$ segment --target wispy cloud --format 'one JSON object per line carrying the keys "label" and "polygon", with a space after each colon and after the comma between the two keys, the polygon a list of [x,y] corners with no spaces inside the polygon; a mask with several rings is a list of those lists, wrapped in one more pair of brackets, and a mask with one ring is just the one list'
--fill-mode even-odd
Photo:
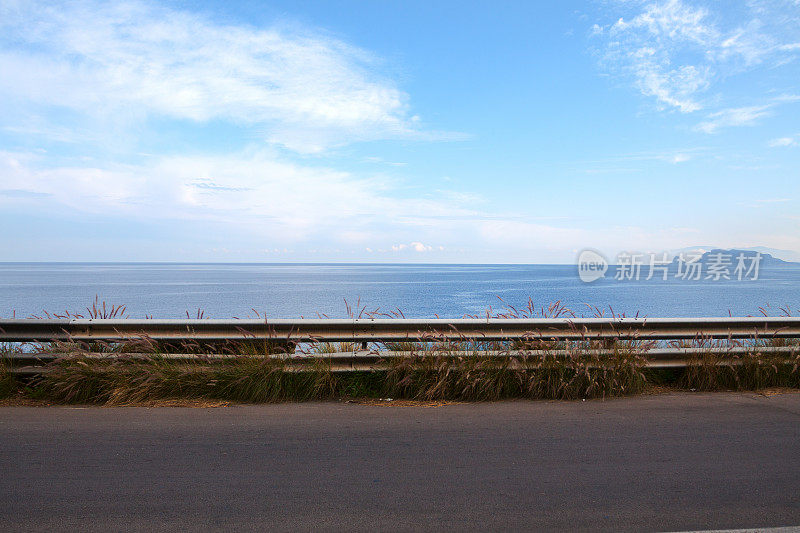
{"label": "wispy cloud", "polygon": [[789,198],[770,198],[768,199],[756,200],[757,203],[767,204],[774,203],[781,203],[791,201],[791,199]]}
{"label": "wispy cloud", "polygon": [[707,115],[706,120],[698,124],[694,129],[709,134],[713,134],[724,128],[742,126],[752,126],[758,123],[759,119],[770,116],[774,113],[775,108],[785,104],[800,101],[799,95],[785,94],[771,98],[767,103],[757,106],[753,106],[730,108],[724,109]]}
{"label": "wispy cloud", "polygon": [[[0,206],[17,206],[30,201],[46,202],[55,209],[135,220],[201,221],[252,233],[265,242],[282,244],[302,240],[337,243],[405,241],[415,250],[420,240],[431,241],[426,216],[471,218],[476,212],[463,206],[473,196],[465,190],[433,198],[397,194],[396,183],[373,169],[360,175],[313,163],[301,154],[321,152],[354,142],[383,139],[451,140],[460,135],[429,131],[410,110],[409,97],[386,74],[382,59],[326,33],[296,25],[280,25],[262,28],[223,23],[202,14],[170,8],[147,0],[60,2],[0,2],[0,131],[22,139],[37,138],[62,144],[51,153],[33,151],[0,152]],[[187,149],[181,134],[200,131],[207,125],[218,140],[228,132],[246,132],[234,142],[217,142],[212,150]],[[136,146],[152,134],[165,141],[161,148]],[[119,137],[130,137],[134,144],[116,152],[111,148]],[[389,166],[400,165],[374,158]]]}
{"label": "wispy cloud", "polygon": [[775,204],[782,204],[794,201],[792,198],[786,198],[783,197],[779,198],[769,198],[755,199],[741,204],[753,208],[760,208],[768,206],[775,206]]}
{"label": "wispy cloud", "polygon": [[676,0],[663,3],[649,3],[642,12],[627,20],[621,16],[616,22],[605,27],[595,26],[593,33],[604,37],[603,63],[613,72],[632,77],[636,86],[644,95],[653,97],[662,104],[686,112],[696,111],[702,107],[696,99],[696,94],[708,88],[713,73],[710,64],[677,64],[672,57],[681,50],[706,47],[719,38],[716,29],[708,24],[708,12],[704,9],[687,6]]}
{"label": "wispy cloud", "polygon": [[11,198],[31,199],[35,199],[46,198],[52,195],[45,193],[37,192],[24,189],[2,189],[0,192],[0,196],[3,196]]}
{"label": "wispy cloud", "polygon": [[797,146],[800,142],[800,134],[794,136],[788,137],[783,137],[777,138],[772,140],[768,143],[770,147],[782,147]]}
{"label": "wispy cloud", "polygon": [[[619,165],[620,163],[643,162],[664,162],[676,165],[690,161],[704,154],[708,149],[704,147],[695,147],[676,150],[650,151],[631,153],[613,156],[607,158],[585,161],[582,163],[593,165],[600,165],[604,164]],[[596,166],[586,171],[592,173],[641,170],[642,169],[621,168],[617,166],[596,168]]]}
{"label": "wispy cloud", "polygon": [[47,202],[46,209],[120,220],[144,220],[161,225],[193,227],[198,222],[225,235],[249,235],[249,239],[273,250],[292,250],[321,243],[336,248],[357,245],[361,251],[368,247],[376,253],[401,254],[407,259],[459,252],[460,247],[505,253],[513,249],[516,260],[559,257],[563,250],[588,246],[624,247],[667,242],[674,247],[686,241],[683,232],[654,233],[642,228],[608,226],[574,227],[571,220],[536,221],[538,217],[480,212],[471,207],[469,196],[400,197],[392,181],[373,177],[368,178],[320,166],[299,165],[261,152],[202,157],[162,156],[149,158],[146,163],[135,165],[111,164],[91,166],[52,167],[42,155],[0,152],[0,174],[6,194],[0,193],[0,210],[24,202]]}
{"label": "wispy cloud", "polygon": [[718,132],[721,128],[736,126],[747,126],[754,125],[758,119],[770,115],[770,105],[759,106],[732,108],[709,114],[706,120],[698,124],[696,129],[705,133],[712,134]]}
{"label": "wispy cloud", "polygon": [[220,156],[158,156],[138,165],[109,163],[92,166],[52,166],[40,154],[0,152],[0,170],[4,191],[0,191],[0,204],[20,198],[44,198],[78,212],[163,220],[210,220],[230,227],[249,228],[259,234],[282,240],[318,238],[326,240],[351,242],[355,232],[372,237],[382,234],[404,236],[406,232],[416,236],[426,217],[463,218],[468,220],[478,215],[475,211],[461,206],[458,198],[397,198],[393,182],[374,176],[366,178],[322,166],[299,165],[265,152],[232,154]]}
{"label": "wispy cloud", "polygon": [[420,129],[419,118],[409,112],[408,95],[381,73],[381,60],[366,51],[326,35],[307,30],[276,27],[264,29],[223,24],[202,15],[175,10],[142,1],[128,0],[121,2],[0,2],[0,72],[15,74],[0,76],[0,96],[10,105],[34,106],[66,111],[103,121],[140,120],[162,117],[195,122],[221,120],[261,130],[265,140],[301,152],[317,152],[331,146],[361,140],[433,135]]}
{"label": "wispy cloud", "polygon": [[445,250],[443,246],[437,246],[427,245],[419,241],[415,241],[407,244],[405,243],[395,244],[390,247],[390,251],[394,252],[411,251],[419,253],[430,252],[436,250],[441,251]]}
{"label": "wispy cloud", "polygon": [[787,16],[787,11],[794,9],[791,5],[771,6],[763,2],[752,2],[746,7],[724,3],[725,7],[742,11],[743,16],[732,23],[725,24],[719,14],[681,0],[669,0],[640,3],[610,3],[617,17],[616,21],[605,25],[595,24],[589,34],[601,44],[599,50],[602,65],[611,73],[633,81],[634,85],[646,96],[654,98],[661,106],[688,114],[707,107],[702,95],[718,81],[736,72],[744,72],[767,61],[776,66],[800,54],[800,28],[796,23],[798,18]]}

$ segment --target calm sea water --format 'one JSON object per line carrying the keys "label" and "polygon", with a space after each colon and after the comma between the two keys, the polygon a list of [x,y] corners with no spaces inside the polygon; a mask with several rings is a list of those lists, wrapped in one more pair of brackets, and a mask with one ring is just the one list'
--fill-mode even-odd
{"label": "calm sea water", "polygon": [[766,268],[757,281],[689,281],[678,279],[663,281],[617,281],[607,278],[587,285],[579,280],[575,265],[410,265],[296,264],[0,263],[0,318],[23,317],[48,312],[84,312],[96,296],[109,303],[126,305],[131,317],[181,318],[202,308],[207,318],[254,317],[253,308],[273,318],[316,317],[318,312],[334,317],[346,317],[345,299],[355,307],[358,300],[370,310],[399,308],[408,317],[460,317],[466,314],[484,314],[488,307],[498,312],[507,304],[523,308],[530,297],[538,308],[559,300],[579,315],[590,316],[587,305],[628,315],[665,316],[718,316],[759,314],[759,306],[769,306],[776,315],[779,307],[787,306],[797,315],[800,308],[800,270],[799,266]]}

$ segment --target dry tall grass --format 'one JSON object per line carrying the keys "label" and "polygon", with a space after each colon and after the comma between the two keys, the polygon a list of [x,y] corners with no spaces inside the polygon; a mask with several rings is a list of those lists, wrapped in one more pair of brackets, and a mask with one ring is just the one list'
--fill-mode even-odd
{"label": "dry tall grass", "polygon": [[[408,341],[374,344],[365,352],[359,343],[312,343],[295,347],[289,340],[259,339],[213,346],[196,343],[160,344],[144,337],[118,343],[42,343],[24,348],[29,352],[61,355],[40,376],[23,380],[16,375],[12,355],[22,353],[19,345],[0,346],[0,398],[17,395],[68,403],[127,404],[166,399],[224,400],[254,403],[364,397],[390,397],[399,399],[489,401],[511,398],[548,399],[600,398],[639,393],[652,381],[695,390],[748,390],[777,386],[800,387],[800,342],[796,339],[713,340],[698,338],[668,344],[672,347],[702,349],[686,368],[660,372],[647,369],[647,352],[657,344],[638,340],[554,340],[539,336],[490,342],[459,338],[449,331],[447,337],[429,333]],[[537,310],[530,301],[522,311],[512,308],[486,315],[495,318],[571,317],[575,314],[557,303]],[[333,353],[369,353],[373,359],[379,359],[373,371],[335,372]],[[95,302],[87,311],[89,318],[126,317],[124,307]],[[402,312],[367,312],[359,303],[355,310],[348,305],[349,316],[402,317]],[[780,355],[767,351],[772,347],[790,348]],[[745,353],[727,354],[730,347],[745,348]],[[193,355],[192,359],[172,357],[176,353]],[[396,357],[379,350],[403,353]],[[199,309],[195,316],[205,317]]]}

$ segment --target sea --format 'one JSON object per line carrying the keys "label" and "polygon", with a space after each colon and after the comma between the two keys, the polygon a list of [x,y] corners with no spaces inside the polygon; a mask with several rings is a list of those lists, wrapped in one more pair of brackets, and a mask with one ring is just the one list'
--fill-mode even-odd
{"label": "sea", "polygon": [[470,264],[270,264],[150,263],[0,263],[0,318],[66,315],[85,315],[95,302],[124,307],[128,318],[235,318],[309,318],[324,317],[339,318],[368,313],[374,316],[404,316],[408,318],[454,318],[503,314],[546,314],[553,304],[569,309],[575,316],[615,315],[661,317],[735,316],[800,314],[800,264],[789,264],[762,269],[757,279],[683,279],[670,274],[665,281],[660,275],[649,279],[615,279],[612,273],[588,284],[580,279],[576,265]]}

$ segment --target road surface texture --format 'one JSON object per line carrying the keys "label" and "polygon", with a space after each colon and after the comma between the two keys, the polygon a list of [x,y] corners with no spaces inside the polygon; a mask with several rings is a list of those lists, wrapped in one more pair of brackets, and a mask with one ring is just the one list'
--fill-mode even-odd
{"label": "road surface texture", "polygon": [[422,407],[320,403],[204,408],[128,408],[0,407],[0,531],[29,530],[165,531],[184,530],[534,530],[686,530],[800,525],[800,394],[670,394],[601,401],[571,402],[509,402]]}

